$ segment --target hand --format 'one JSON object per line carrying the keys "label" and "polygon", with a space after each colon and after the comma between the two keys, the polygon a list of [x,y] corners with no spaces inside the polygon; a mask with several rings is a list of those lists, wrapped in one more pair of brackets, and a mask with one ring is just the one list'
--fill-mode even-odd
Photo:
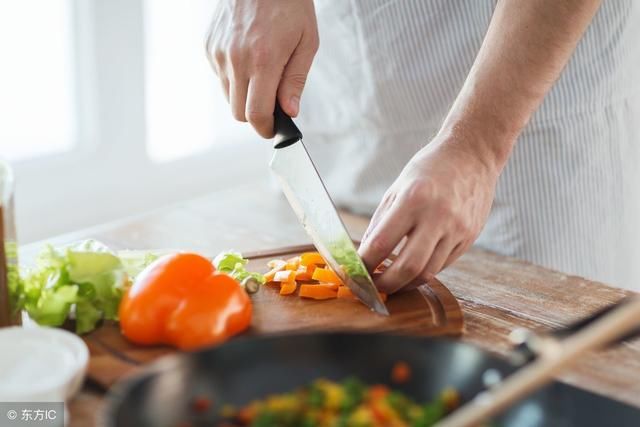
{"label": "hand", "polygon": [[225,95],[230,103],[233,116],[237,120],[250,123],[262,137],[269,138],[273,136],[273,114],[277,98],[283,110],[292,117],[298,116],[299,101],[311,64],[319,45],[314,6],[312,0],[221,0],[216,10],[207,39],[207,52],[211,65],[221,81]]}
{"label": "hand", "polygon": [[417,278],[428,279],[453,262],[474,242],[485,223],[492,203],[499,170],[467,147],[466,143],[451,136],[438,135],[431,143],[416,154],[409,162],[396,180],[387,191],[373,216],[360,248],[360,253],[367,267],[372,270],[388,257],[406,235],[407,240],[393,264],[376,280],[376,285],[382,292],[393,293],[403,288]]}

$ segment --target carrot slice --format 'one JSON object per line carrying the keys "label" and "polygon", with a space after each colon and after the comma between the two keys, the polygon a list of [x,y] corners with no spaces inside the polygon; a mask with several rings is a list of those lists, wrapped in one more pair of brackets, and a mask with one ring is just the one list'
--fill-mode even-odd
{"label": "carrot slice", "polygon": [[337,291],[328,286],[321,284],[315,285],[301,285],[300,288],[299,296],[305,298],[310,298],[319,300],[332,299],[337,297]]}
{"label": "carrot slice", "polygon": [[411,369],[408,363],[403,361],[398,361],[393,365],[391,374],[391,378],[394,383],[401,384],[408,382],[411,378]]}
{"label": "carrot slice", "polygon": [[300,267],[296,272],[295,280],[298,281],[308,281],[312,280],[312,274],[306,271],[306,268],[302,267]]}
{"label": "carrot slice", "polygon": [[317,267],[318,266],[314,264],[310,264],[306,266],[306,270],[308,273],[312,275],[315,270]]}
{"label": "carrot slice", "polygon": [[273,261],[269,261],[268,266],[272,269],[264,275],[266,281],[273,281],[276,273],[284,269],[286,265],[286,262],[282,260],[271,260]]}
{"label": "carrot slice", "polygon": [[327,268],[316,268],[312,275],[312,279],[317,280],[321,282],[334,283],[334,284],[343,285],[342,281],[335,272]]}
{"label": "carrot slice", "polygon": [[301,257],[297,256],[291,258],[286,261],[286,265],[285,269],[288,270],[297,270],[300,264],[300,258]]}
{"label": "carrot slice", "polygon": [[338,288],[341,286],[336,283],[330,283],[322,282],[318,284],[334,290],[337,292]]}
{"label": "carrot slice", "polygon": [[279,294],[282,295],[289,295],[294,293],[297,287],[297,286],[296,282],[283,282],[280,289]]}
{"label": "carrot slice", "polygon": [[300,254],[300,264],[304,266],[315,265],[326,265],[326,262],[322,256],[317,252],[308,252]]}
{"label": "carrot slice", "polygon": [[292,270],[283,270],[275,273],[275,275],[273,279],[273,281],[280,282],[295,282],[295,278],[296,272]]}
{"label": "carrot slice", "polygon": [[344,299],[350,299],[357,300],[357,298],[350,289],[346,286],[340,286],[338,289],[337,294],[337,298]]}
{"label": "carrot slice", "polygon": [[388,395],[390,391],[389,388],[384,385],[378,384],[379,385],[374,385],[370,387],[369,392],[369,397],[373,400],[379,400],[383,399]]}

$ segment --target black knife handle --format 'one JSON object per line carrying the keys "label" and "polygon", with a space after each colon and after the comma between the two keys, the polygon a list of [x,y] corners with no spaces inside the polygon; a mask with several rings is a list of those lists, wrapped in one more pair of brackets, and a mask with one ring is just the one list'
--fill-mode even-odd
{"label": "black knife handle", "polygon": [[302,139],[302,134],[293,121],[281,108],[278,101],[276,101],[274,116],[274,133],[275,133],[273,146],[276,149],[284,148],[293,144]]}

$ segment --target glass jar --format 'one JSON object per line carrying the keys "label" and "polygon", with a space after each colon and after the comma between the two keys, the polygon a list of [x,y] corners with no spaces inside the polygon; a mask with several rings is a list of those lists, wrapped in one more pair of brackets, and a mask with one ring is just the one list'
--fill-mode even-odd
{"label": "glass jar", "polygon": [[19,278],[17,252],[18,250],[16,236],[14,217],[14,180],[12,170],[8,163],[0,160],[0,327],[20,324],[21,313],[17,309],[18,301],[12,296],[19,285]]}

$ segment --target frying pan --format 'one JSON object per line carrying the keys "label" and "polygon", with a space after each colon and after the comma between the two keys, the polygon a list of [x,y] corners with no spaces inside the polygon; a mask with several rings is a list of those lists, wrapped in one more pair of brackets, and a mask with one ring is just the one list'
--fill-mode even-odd
{"label": "frying pan", "polygon": [[[329,333],[309,335],[292,335],[237,339],[219,347],[166,358],[141,374],[114,387],[108,398],[105,422],[108,427],[175,427],[186,421],[193,426],[215,426],[217,409],[223,404],[241,405],[271,393],[291,391],[320,377],[338,380],[354,375],[367,383],[386,383],[420,401],[428,401],[449,385],[460,391],[463,401],[467,401],[485,389],[485,380],[511,374],[518,366],[467,344],[443,338],[423,338],[384,334],[355,334]],[[494,419],[492,425],[510,427],[559,426],[579,426],[583,427],[613,425],[620,427],[640,425],[640,410],[555,381],[516,404]],[[396,385],[390,383],[390,370],[397,361],[405,361],[411,366],[412,376],[408,383]],[[204,414],[196,414],[192,408],[193,400],[204,395],[212,401],[212,407]]]}

